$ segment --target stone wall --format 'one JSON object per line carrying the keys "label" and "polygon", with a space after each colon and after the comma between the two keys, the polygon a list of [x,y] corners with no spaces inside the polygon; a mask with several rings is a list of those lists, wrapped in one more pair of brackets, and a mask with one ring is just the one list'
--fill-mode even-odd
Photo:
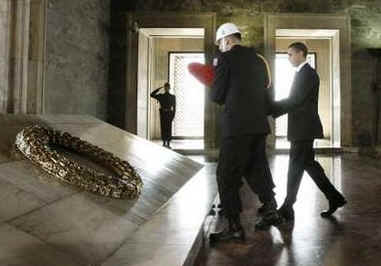
{"label": "stone wall", "polygon": [[46,85],[44,95],[45,113],[85,114],[92,115],[105,121],[107,113],[108,74],[109,64],[109,46],[110,0],[49,0],[47,13],[46,72]]}
{"label": "stone wall", "polygon": [[264,45],[264,14],[267,13],[330,13],[347,14],[351,17],[352,43],[352,123],[353,143],[357,144],[357,137],[363,130],[371,132],[373,115],[372,92],[370,86],[372,76],[374,60],[372,56],[367,52],[366,48],[381,47],[381,1],[377,0],[317,0],[313,1],[307,0],[235,0],[163,0],[159,1],[153,0],[137,0],[134,5],[129,1],[129,5],[123,5],[122,1],[115,0],[115,5],[120,9],[142,11],[169,11],[216,12],[217,16],[217,25],[230,21],[236,23],[242,31],[245,44],[252,45],[263,51]]}
{"label": "stone wall", "polygon": [[9,16],[10,8],[8,0],[0,0],[0,113],[6,113],[8,104],[8,69],[9,55],[8,51],[9,45]]}

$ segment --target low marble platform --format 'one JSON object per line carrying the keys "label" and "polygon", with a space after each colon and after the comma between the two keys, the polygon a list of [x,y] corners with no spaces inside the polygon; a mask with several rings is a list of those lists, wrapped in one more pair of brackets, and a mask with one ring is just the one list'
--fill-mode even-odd
{"label": "low marble platform", "polygon": [[[16,115],[0,115],[0,265],[122,265],[182,265],[191,259],[192,249],[199,238],[202,224],[216,194],[214,178],[202,164],[105,123],[89,116],[55,115],[34,116]],[[24,127],[35,123],[44,124],[69,133],[100,147],[131,163],[141,175],[144,185],[141,196],[136,200],[118,200],[92,194],[59,182],[22,157],[13,156],[12,148],[16,133]]]}

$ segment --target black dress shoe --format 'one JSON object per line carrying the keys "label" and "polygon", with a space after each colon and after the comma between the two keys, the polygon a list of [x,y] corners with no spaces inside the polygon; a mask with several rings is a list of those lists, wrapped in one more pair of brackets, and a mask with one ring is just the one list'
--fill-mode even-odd
{"label": "black dress shoe", "polygon": [[245,239],[245,234],[243,228],[241,228],[236,230],[228,229],[224,229],[223,231],[216,233],[212,233],[210,234],[209,239],[210,243],[213,244],[219,242],[233,240],[240,241],[244,241]]}
{"label": "black dress shoe", "polygon": [[348,202],[343,198],[336,200],[330,200],[329,203],[329,209],[325,211],[321,212],[321,216],[325,218],[326,218],[330,216],[339,208],[345,205]]}
{"label": "black dress shoe", "polygon": [[257,213],[259,215],[264,213],[266,207],[264,203],[262,206],[258,208]]}
{"label": "black dress shoe", "polygon": [[255,225],[255,229],[258,230],[265,230],[269,229],[271,225],[278,225],[282,223],[283,222],[282,218],[275,209],[274,211],[269,212],[265,215],[259,218]]}
{"label": "black dress shoe", "polygon": [[276,210],[277,206],[277,204],[275,200],[271,200],[267,202],[266,202],[260,207],[258,208],[257,213],[259,215],[264,215],[269,212],[275,210]]}
{"label": "black dress shoe", "polygon": [[218,211],[219,216],[223,217],[224,215],[225,217],[225,210],[223,208],[219,208]]}
{"label": "black dress shoe", "polygon": [[292,207],[288,207],[284,205],[282,205],[278,210],[279,215],[286,221],[293,221],[294,219],[294,211]]}

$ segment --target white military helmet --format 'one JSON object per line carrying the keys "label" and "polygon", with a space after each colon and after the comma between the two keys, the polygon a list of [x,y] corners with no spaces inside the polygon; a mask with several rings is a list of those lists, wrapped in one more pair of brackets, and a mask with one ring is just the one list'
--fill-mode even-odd
{"label": "white military helmet", "polygon": [[225,23],[221,25],[220,25],[218,29],[217,30],[216,35],[216,39],[215,44],[218,45],[218,41],[225,37],[236,33],[240,33],[239,29],[238,28],[235,24],[231,23]]}

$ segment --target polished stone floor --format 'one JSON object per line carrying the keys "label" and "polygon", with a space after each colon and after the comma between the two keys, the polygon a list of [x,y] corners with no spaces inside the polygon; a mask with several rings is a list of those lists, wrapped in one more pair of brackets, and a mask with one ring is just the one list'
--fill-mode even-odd
{"label": "polished stone floor", "polygon": [[[225,243],[210,247],[202,236],[221,226],[218,216],[207,215],[216,196],[215,171],[216,163],[205,160],[205,156],[193,156],[189,158],[132,135],[96,119],[84,116],[44,116],[0,115],[0,232],[0,265],[25,266],[101,266],[178,266],[245,265],[310,266],[381,266],[381,206],[381,160],[359,157],[357,153],[347,153],[339,155],[319,155],[318,159],[335,185],[344,193],[349,203],[331,219],[321,219],[319,212],[328,204],[307,175],[303,180],[295,209],[296,213],[296,223],[272,228],[264,232],[255,232],[254,227],[258,201],[245,185],[241,191],[245,206],[241,217],[248,236],[246,243]],[[127,160],[135,166],[141,175],[145,185],[142,194],[137,201],[114,200],[91,194],[53,180],[28,161],[13,156],[11,152],[16,133],[25,126],[33,123],[42,123],[78,136]],[[285,195],[288,156],[284,154],[270,155],[271,166],[276,184],[277,200],[280,204]]]}
{"label": "polished stone floor", "polygon": [[[203,165],[173,151],[147,141],[89,116],[54,115],[33,116],[0,114],[0,266],[90,266],[142,265],[146,266],[183,265],[183,261],[192,259],[192,248],[202,228],[203,222],[216,196],[215,182],[211,170],[203,169]],[[113,199],[90,193],[73,186],[60,182],[14,151],[14,143],[17,133],[25,127],[34,124],[45,125],[71,134],[98,146],[131,163],[142,178],[144,185],[140,196],[135,200],[121,199]],[[81,163],[88,162],[85,157]]]}
{"label": "polished stone floor", "polygon": [[[287,139],[286,137],[277,137],[275,143],[275,148],[278,149],[289,149],[290,147],[290,143]],[[324,138],[326,139],[319,139],[315,140],[314,145],[315,148],[331,148],[332,146],[331,140],[328,138]]]}
{"label": "polished stone floor", "polygon": [[[327,202],[307,174],[304,176],[295,207],[295,224],[286,224],[276,227],[272,227],[267,231],[255,231],[256,208],[260,205],[256,198],[246,185],[242,190],[242,196],[244,204],[244,210],[241,216],[247,235],[247,240],[243,243],[228,242],[211,246],[206,242],[199,256],[197,266],[255,266],[276,266],[376,266],[381,265],[381,164],[380,160],[359,157],[356,153],[331,156],[319,156],[319,160],[333,183],[346,197],[349,203],[343,208],[338,210],[331,219],[324,219],[320,217],[320,211],[327,207]],[[277,155],[271,158],[271,166],[276,185],[276,198],[279,205],[284,198],[285,194],[288,155]],[[207,228],[208,232],[216,230],[224,223],[217,217],[210,217]]]}
{"label": "polished stone floor", "polygon": [[[204,148],[204,140],[202,139],[173,139],[170,144],[172,149],[175,150],[203,150]],[[160,145],[162,145],[162,141],[160,140],[153,140],[154,143]]]}

